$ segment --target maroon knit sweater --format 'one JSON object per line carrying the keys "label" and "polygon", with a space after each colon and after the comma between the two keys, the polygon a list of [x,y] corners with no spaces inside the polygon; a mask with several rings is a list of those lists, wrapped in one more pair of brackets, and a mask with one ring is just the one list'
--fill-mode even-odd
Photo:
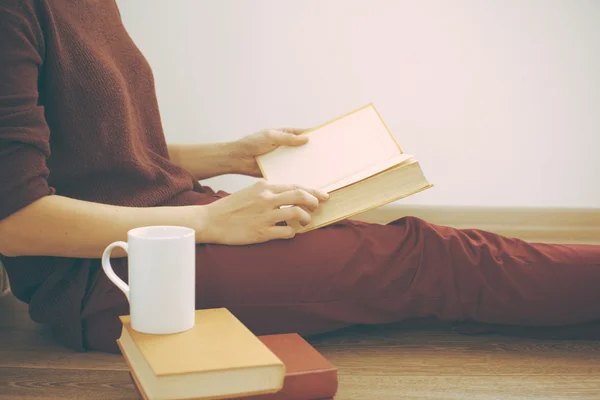
{"label": "maroon knit sweater", "polygon": [[[1,0],[0,5],[0,220],[42,197],[55,194],[92,202],[139,207],[198,204],[212,190],[200,186],[191,175],[170,162],[159,115],[151,69],[123,26],[117,6],[113,0]],[[90,276],[99,268],[99,260],[44,257],[3,257],[14,294],[20,299],[28,303],[32,320],[52,326],[63,343],[77,349],[82,349],[80,312]]]}

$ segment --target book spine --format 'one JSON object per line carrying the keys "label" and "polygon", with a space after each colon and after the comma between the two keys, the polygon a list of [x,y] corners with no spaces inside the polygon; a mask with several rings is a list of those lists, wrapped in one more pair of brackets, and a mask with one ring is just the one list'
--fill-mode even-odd
{"label": "book spine", "polygon": [[[333,400],[338,388],[337,371],[320,372],[286,377],[285,383],[281,391],[271,394],[239,397],[222,400],[244,400],[242,399],[252,400]],[[137,381],[130,371],[129,375],[135,390],[140,400],[147,400],[147,398],[138,385]]]}

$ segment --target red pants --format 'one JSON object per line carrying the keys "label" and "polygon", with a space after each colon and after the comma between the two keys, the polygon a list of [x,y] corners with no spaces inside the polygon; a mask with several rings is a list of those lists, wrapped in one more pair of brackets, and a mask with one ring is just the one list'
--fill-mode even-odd
{"label": "red pants", "polygon": [[[600,320],[600,246],[532,244],[477,230],[460,230],[431,224],[413,217],[406,217],[386,226],[346,221],[322,229],[299,235],[294,240],[284,240],[249,246],[197,245],[197,308],[226,307],[256,334],[296,332],[306,336],[357,324],[379,324],[434,316],[443,321],[466,321],[522,327],[543,327],[579,324]],[[121,331],[118,315],[129,314],[125,296],[100,271],[90,290],[83,313],[84,342],[87,349],[117,352],[116,341]],[[119,275],[126,276],[125,260],[113,264]],[[594,333],[600,325],[589,324]]]}

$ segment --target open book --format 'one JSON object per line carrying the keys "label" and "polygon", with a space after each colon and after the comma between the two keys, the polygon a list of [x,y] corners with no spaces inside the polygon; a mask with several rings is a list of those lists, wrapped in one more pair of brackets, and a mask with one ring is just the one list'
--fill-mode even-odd
{"label": "open book", "polygon": [[265,179],[272,183],[295,184],[310,188],[323,190],[330,194],[330,199],[320,205],[312,215],[311,224],[301,228],[296,222],[288,222],[300,232],[316,229],[409,196],[432,187],[426,178],[417,160],[412,155],[404,154],[372,103],[303,133],[311,138],[307,144],[297,147],[281,147],[258,157],[257,161]]}

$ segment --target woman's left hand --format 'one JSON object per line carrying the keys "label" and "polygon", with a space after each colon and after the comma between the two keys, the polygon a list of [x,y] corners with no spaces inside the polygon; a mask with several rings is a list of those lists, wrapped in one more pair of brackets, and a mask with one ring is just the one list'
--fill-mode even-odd
{"label": "woman's left hand", "polygon": [[250,176],[257,177],[263,177],[256,161],[255,157],[269,152],[280,146],[299,146],[308,142],[308,136],[300,135],[306,130],[295,128],[281,128],[279,129],[266,129],[250,135],[238,140],[234,144],[235,151],[232,155],[236,158],[236,163],[239,163],[239,173]]}

